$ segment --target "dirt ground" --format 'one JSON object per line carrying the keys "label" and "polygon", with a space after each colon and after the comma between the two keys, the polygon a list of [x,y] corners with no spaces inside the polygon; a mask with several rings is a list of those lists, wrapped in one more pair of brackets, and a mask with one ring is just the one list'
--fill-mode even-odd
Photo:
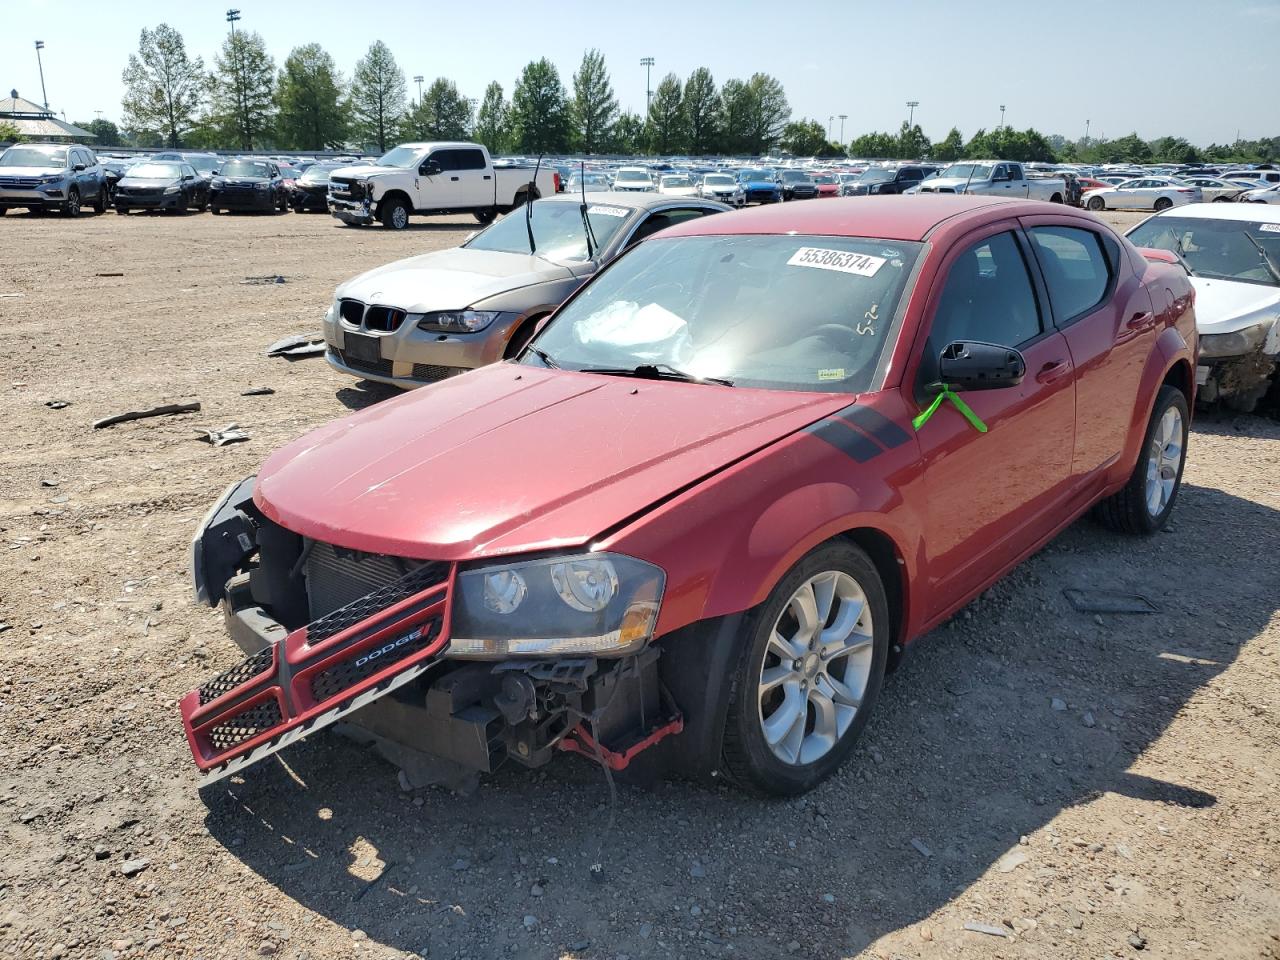
{"label": "dirt ground", "polygon": [[[387,395],[332,373],[322,360],[265,359],[264,347],[283,335],[314,330],[337,282],[388,260],[457,243],[475,224],[434,220],[401,233],[344,229],[327,216],[190,217],[2,218],[0,223],[0,391],[0,710],[0,956],[25,958],[248,957],[778,958],[1280,957],[1280,616],[1280,422],[1253,417],[1202,416],[1194,427],[1182,496],[1169,531],[1148,540],[1125,539],[1082,521],[916,647],[890,683],[854,757],[837,778],[798,802],[767,802],[683,783],[620,788],[612,830],[608,792],[598,767],[566,756],[538,775],[508,767],[469,796],[400,790],[395,770],[362,748],[327,732],[292,747],[202,800],[175,703],[185,691],[239,659],[215,612],[193,604],[186,565],[192,529],[215,495],[290,438]],[[1142,593],[1158,607],[1152,616],[1077,614],[1062,593],[1070,586]],[[201,412],[92,430],[91,422],[110,413],[198,398]],[[213,449],[195,431],[235,422],[252,433],[250,442]],[[286,283],[250,284],[245,278],[280,274]],[[603,881],[587,873],[602,847]]]}

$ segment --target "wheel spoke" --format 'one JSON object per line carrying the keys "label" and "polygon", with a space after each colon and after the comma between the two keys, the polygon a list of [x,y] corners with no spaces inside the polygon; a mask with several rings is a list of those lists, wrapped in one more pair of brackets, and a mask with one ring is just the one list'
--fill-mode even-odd
{"label": "wheel spoke", "polygon": [[816,605],[816,622],[819,629],[828,622],[833,605],[836,600],[837,574],[831,573],[826,576],[814,579],[812,583]]}
{"label": "wheel spoke", "polygon": [[834,622],[820,633],[819,640],[820,648],[829,651],[834,647],[842,645],[856,628],[859,620],[862,616],[866,606],[865,600],[860,598],[843,598]]}
{"label": "wheel spoke", "polygon": [[807,648],[821,625],[818,615],[817,603],[812,583],[806,583],[792,598],[790,608],[797,621],[798,629],[793,641],[798,647]]}
{"label": "wheel spoke", "polygon": [[796,686],[795,688],[789,688],[783,701],[774,712],[765,720],[763,729],[766,741],[785,759],[794,763],[799,751],[799,744],[803,738],[806,715],[805,698]]}
{"label": "wheel spoke", "polygon": [[768,652],[789,664],[805,654],[803,644],[798,644],[792,639],[785,638],[775,629],[771,635],[768,646]]}
{"label": "wheel spoke", "polygon": [[873,638],[869,633],[855,631],[838,640],[823,646],[823,653],[829,668],[831,663],[845,657],[868,649],[872,646]]}
{"label": "wheel spoke", "polygon": [[797,677],[796,673],[791,666],[791,661],[788,660],[777,666],[765,669],[762,673],[760,687],[761,698],[780,684]]}
{"label": "wheel spoke", "polygon": [[844,682],[829,674],[825,674],[820,679],[818,684],[823,693],[832,699],[836,704],[857,709],[861,703],[860,690],[857,694]]}
{"label": "wheel spoke", "polygon": [[814,710],[814,728],[803,740],[803,749],[800,756],[801,762],[809,762],[824,755],[833,748],[840,735],[840,725],[836,703],[816,685],[810,689],[808,699]]}

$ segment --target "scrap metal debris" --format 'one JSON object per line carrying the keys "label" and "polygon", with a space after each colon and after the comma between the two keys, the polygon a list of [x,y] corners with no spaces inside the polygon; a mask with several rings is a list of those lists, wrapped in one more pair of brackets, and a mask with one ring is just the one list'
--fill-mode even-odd
{"label": "scrap metal debris", "polygon": [[236,423],[231,423],[220,429],[202,429],[196,431],[198,437],[216,447],[232,443],[250,440],[250,434],[239,428]]}
{"label": "scrap metal debris", "polygon": [[273,395],[276,391],[270,387],[253,387],[241,393],[241,396],[249,397],[250,396],[258,396]]}
{"label": "scrap metal debris", "polygon": [[59,399],[45,401],[45,406],[55,410],[59,409],[63,409],[69,406],[71,402]]}
{"label": "scrap metal debris", "polygon": [[125,422],[154,417],[194,412],[198,412],[202,407],[199,401],[188,403],[163,405],[140,411],[134,411],[113,415],[94,422],[93,429],[99,429]]}
{"label": "scrap metal debris", "polygon": [[312,334],[299,334],[284,338],[267,347],[266,356],[271,357],[282,356],[288,358],[302,357],[321,354],[327,349],[323,336],[318,333]]}
{"label": "scrap metal debris", "polygon": [[247,277],[241,281],[241,285],[253,285],[282,284],[287,282],[286,278],[280,275],[269,275],[265,276],[253,276]]}
{"label": "scrap metal debris", "polygon": [[113,277],[124,277],[124,272],[100,272],[95,274],[96,277],[110,278]]}
{"label": "scrap metal debris", "polygon": [[1159,610],[1151,601],[1141,595],[1102,590],[1087,590],[1075,588],[1065,588],[1064,594],[1075,610],[1082,613],[1141,614],[1154,614]]}

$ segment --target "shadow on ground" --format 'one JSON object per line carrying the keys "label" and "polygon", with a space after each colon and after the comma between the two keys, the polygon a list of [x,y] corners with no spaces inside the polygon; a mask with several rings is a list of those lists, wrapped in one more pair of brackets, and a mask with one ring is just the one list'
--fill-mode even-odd
{"label": "shadow on ground", "polygon": [[[1276,611],[1277,599],[1228,572],[1253,569],[1257,582],[1279,582],[1280,517],[1269,508],[1207,488],[1184,486],[1172,530],[1148,539],[1121,538],[1082,520],[918,645],[891,681],[854,757],[838,777],[801,801],[770,802],[682,783],[620,789],[616,826],[608,832],[608,793],[598,770],[578,758],[561,757],[542,775],[507,767],[468,798],[426,790],[421,804],[398,789],[393,770],[357,746],[325,734],[298,745],[209,797],[208,829],[241,861],[305,907],[391,947],[443,956],[586,957],[704,955],[785,956],[792,940],[810,957],[848,956],[888,933],[927,917],[962,892],[1019,842],[1065,809],[1107,793],[1189,807],[1213,805],[1216,797],[1189,784],[1131,774],[1131,765],[1204,685],[1226,668]],[[1154,615],[1096,615],[1075,611],[1062,594],[1065,587],[1142,593],[1159,608]],[[1200,524],[1216,530],[1221,555],[1195,557],[1196,576],[1188,577],[1187,543],[1210,542]],[[606,881],[594,883],[587,870],[599,853]]]}

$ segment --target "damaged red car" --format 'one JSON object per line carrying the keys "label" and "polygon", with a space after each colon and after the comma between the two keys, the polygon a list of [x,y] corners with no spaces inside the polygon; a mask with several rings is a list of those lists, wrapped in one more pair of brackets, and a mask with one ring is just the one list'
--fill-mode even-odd
{"label": "damaged red car", "polygon": [[247,659],[187,694],[181,705],[190,746],[207,782],[235,772],[340,718],[367,728],[399,762],[447,772],[490,771],[506,761],[536,767],[567,749],[608,765],[699,776],[723,774],[752,791],[787,795],[812,789],[848,756],[891,668],[909,642],[946,618],[1089,509],[1119,531],[1148,535],[1164,525],[1179,492],[1195,384],[1194,292],[1175,256],[1137,249],[1093,215],[1039,202],[944,196],[765,207],[682,223],[644,241],[584,286],[545,324],[521,356],[417,391],[324,426],[285,447],[215,504],[193,539],[193,570],[198,598],[223,608],[230,635]]}

